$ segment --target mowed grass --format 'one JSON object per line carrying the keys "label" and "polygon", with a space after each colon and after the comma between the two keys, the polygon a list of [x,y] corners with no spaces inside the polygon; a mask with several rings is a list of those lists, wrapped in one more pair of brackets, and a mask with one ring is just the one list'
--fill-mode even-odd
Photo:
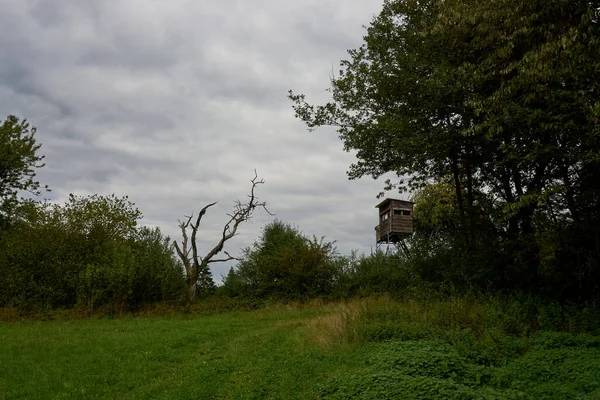
{"label": "mowed grass", "polygon": [[0,325],[0,396],[9,399],[75,398],[86,399],[197,399],[223,398],[228,399],[291,398],[305,399],[313,397],[316,385],[344,369],[344,365],[334,352],[325,352],[307,340],[306,322],[318,315],[319,311],[292,309],[272,309],[267,311],[231,312],[210,316],[180,316],[71,321],[67,322],[13,323]]}
{"label": "mowed grass", "polygon": [[[402,399],[494,399],[515,398],[600,399],[600,338],[587,334],[536,332],[508,334],[494,325],[476,324],[483,318],[472,306],[444,303],[420,308],[411,302],[396,302],[385,299],[323,305],[317,303],[307,306],[273,306],[250,312],[228,312],[207,316],[179,315],[156,317],[62,321],[4,323],[0,325],[0,399],[311,399],[315,398]],[[449,317],[447,310],[469,309]]]}

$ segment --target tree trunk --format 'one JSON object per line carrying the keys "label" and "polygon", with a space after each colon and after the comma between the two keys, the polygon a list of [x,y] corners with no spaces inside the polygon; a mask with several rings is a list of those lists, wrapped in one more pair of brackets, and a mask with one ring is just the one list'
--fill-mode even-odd
{"label": "tree trunk", "polygon": [[563,185],[566,189],[565,195],[567,202],[568,208],[574,221],[576,226],[579,226],[580,221],[579,214],[574,197],[574,193],[573,186],[571,183],[568,172],[568,167],[563,166],[561,171],[563,176]]}
{"label": "tree trunk", "polygon": [[462,187],[460,181],[460,175],[457,157],[455,148],[453,149],[451,157],[452,159],[452,167],[454,183],[456,196],[457,200],[460,219],[461,225],[461,230],[465,225],[465,220],[464,203],[462,193]]}
{"label": "tree trunk", "polygon": [[473,173],[471,167],[470,160],[467,160],[465,164],[466,164],[467,196],[468,226],[468,243],[472,243],[471,242],[474,236],[475,226],[475,220],[473,206],[474,202],[473,185]]}
{"label": "tree trunk", "polygon": [[188,298],[188,302],[191,303],[195,302],[196,298],[196,289],[197,291],[196,279],[192,279],[188,278],[187,281],[188,290],[187,293]]}
{"label": "tree trunk", "polygon": [[[510,181],[512,173],[505,167],[501,172],[501,178],[502,186],[504,193],[504,197],[507,203],[511,204],[515,204],[515,199],[512,190],[512,186]],[[508,229],[507,233],[509,238],[513,239],[517,237],[519,230],[518,217],[516,214],[511,216],[508,220]]]}

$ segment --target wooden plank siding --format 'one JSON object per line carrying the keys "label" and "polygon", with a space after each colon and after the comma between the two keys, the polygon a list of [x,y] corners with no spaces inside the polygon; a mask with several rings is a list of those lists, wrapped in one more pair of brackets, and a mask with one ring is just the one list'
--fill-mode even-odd
{"label": "wooden plank siding", "polygon": [[413,207],[414,203],[407,201],[392,199],[386,199],[376,206],[379,210],[379,225],[375,227],[377,242],[396,242],[412,234],[414,230],[413,219]]}
{"label": "wooden plank siding", "polygon": [[412,218],[404,218],[401,220],[398,218],[394,218],[392,219],[391,230],[394,231],[403,233],[412,234],[413,232],[413,222]]}

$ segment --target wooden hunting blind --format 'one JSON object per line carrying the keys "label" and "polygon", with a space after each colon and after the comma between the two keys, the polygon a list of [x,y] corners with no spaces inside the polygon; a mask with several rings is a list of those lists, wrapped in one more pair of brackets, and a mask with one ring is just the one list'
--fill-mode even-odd
{"label": "wooden hunting blind", "polygon": [[379,225],[375,227],[377,243],[396,243],[412,235],[413,231],[413,202],[388,198],[384,200],[375,207],[379,209]]}

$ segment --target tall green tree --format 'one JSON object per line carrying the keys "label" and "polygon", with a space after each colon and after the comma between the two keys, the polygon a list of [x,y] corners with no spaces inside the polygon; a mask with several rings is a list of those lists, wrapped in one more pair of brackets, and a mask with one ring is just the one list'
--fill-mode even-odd
{"label": "tall green tree", "polygon": [[349,52],[351,59],[343,61],[339,75],[331,80],[332,101],[322,107],[306,103],[304,95],[290,94],[297,115],[311,128],[326,125],[336,126],[347,150],[356,150],[358,160],[348,170],[351,178],[397,172],[399,190],[416,189],[429,180],[443,181],[450,177],[456,196],[457,217],[460,222],[456,232],[467,245],[479,237],[478,198],[485,196],[494,200],[500,216],[487,227],[494,225],[514,267],[504,274],[525,287],[538,286],[545,274],[579,288],[598,274],[598,257],[600,194],[597,176],[600,165],[600,89],[597,77],[600,73],[599,1],[558,0],[550,2],[494,0],[388,0],[368,28],[364,45]]}
{"label": "tall green tree", "polygon": [[[404,1],[386,1],[381,12],[368,27],[365,44],[358,49],[348,51],[352,58],[341,62],[342,69],[331,82],[332,101],[324,106],[314,106],[307,103],[303,95],[290,94],[297,115],[311,128],[326,125],[336,126],[347,151],[356,150],[358,161],[350,166],[349,175],[352,180],[368,174],[376,178],[388,172],[395,172],[400,177],[399,181],[389,185],[387,189],[397,188],[402,191],[419,189],[430,179],[441,180],[447,176],[453,176],[460,216],[465,226],[467,215],[464,204],[472,198],[475,174],[472,159],[476,154],[474,140],[462,133],[471,123],[473,112],[464,101],[464,84],[461,80],[461,72],[457,67],[472,57],[460,32],[440,32],[433,29],[444,3],[434,0],[421,1],[409,0]],[[463,199],[462,186],[469,186],[469,199]]]}
{"label": "tall green tree", "polygon": [[35,140],[36,128],[32,126],[25,120],[21,120],[14,115],[10,115],[0,124],[0,222],[6,223],[8,217],[19,202],[19,192],[27,192],[37,196],[44,190],[48,190],[48,186],[41,186],[36,179],[36,169],[43,167],[44,156],[39,154],[40,145]]}
{"label": "tall green tree", "polygon": [[479,164],[480,180],[504,202],[505,232],[522,262],[520,269],[509,272],[524,281],[535,283],[541,275],[553,277],[563,291],[569,287],[575,291],[592,292],[593,288],[586,284],[598,278],[599,201],[598,158],[600,143],[598,132],[600,98],[599,83],[595,77],[600,73],[600,25],[598,19],[599,2],[566,0],[549,2],[505,1],[496,0],[487,2],[453,2],[435,26],[441,31],[457,31],[472,35],[468,45],[480,59],[462,65],[467,84],[468,104],[478,116],[465,134],[479,138],[484,145],[479,149],[484,161]]}

